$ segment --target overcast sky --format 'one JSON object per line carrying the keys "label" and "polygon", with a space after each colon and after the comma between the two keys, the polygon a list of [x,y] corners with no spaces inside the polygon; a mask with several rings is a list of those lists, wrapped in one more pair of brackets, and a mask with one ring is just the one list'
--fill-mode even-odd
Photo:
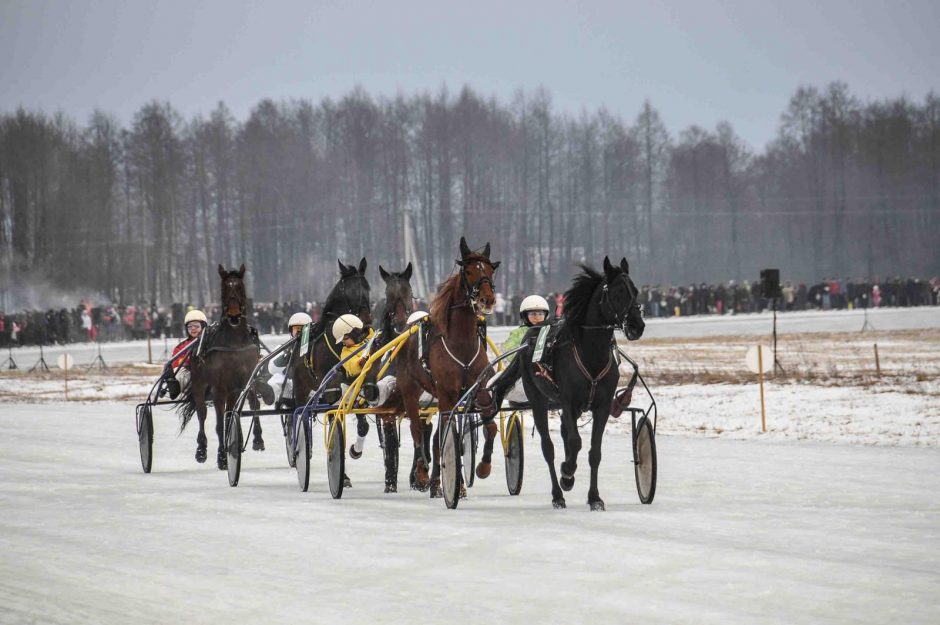
{"label": "overcast sky", "polygon": [[516,89],[548,88],[557,110],[574,113],[603,106],[631,122],[648,97],[674,134],[694,123],[710,129],[726,119],[749,145],[760,150],[775,134],[780,115],[797,86],[843,80],[863,101],[906,95],[919,101],[931,90],[940,90],[940,1],[804,0],[584,2],[535,1],[467,2],[324,2],[308,0],[278,2],[129,0],[122,1],[0,0],[0,112],[10,112],[20,105],[50,113],[61,109],[83,124],[94,107],[111,112],[127,124],[142,105],[155,98],[168,101],[186,117],[210,111],[222,99],[241,121],[260,99],[340,97],[358,84],[376,96],[438,91],[445,82],[453,94],[465,84],[507,102]]}

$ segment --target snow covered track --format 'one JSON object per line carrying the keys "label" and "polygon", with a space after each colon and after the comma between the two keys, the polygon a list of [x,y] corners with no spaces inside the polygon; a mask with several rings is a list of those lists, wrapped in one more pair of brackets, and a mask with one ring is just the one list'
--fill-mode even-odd
{"label": "snow covered track", "polygon": [[622,623],[626,619],[648,623],[933,623],[940,617],[940,544],[936,539],[940,518],[940,453],[936,448],[851,446],[764,439],[741,441],[658,435],[659,483],[655,504],[643,507],[637,500],[627,440],[613,430],[606,438],[599,486],[609,511],[593,514],[586,507],[587,464],[585,455],[567,511],[552,510],[545,468],[533,440],[526,437],[528,466],[521,496],[508,497],[498,461],[491,479],[478,482],[456,512],[415,492],[383,495],[381,457],[372,432],[363,458],[347,465],[355,486],[335,501],[327,493],[322,446],[314,449],[311,493],[300,493],[279,446],[270,441],[268,453],[247,453],[240,487],[228,488],[224,473],[192,461],[192,432],[177,439],[175,414],[157,413],[154,474],[140,472],[131,406],[123,403],[6,405],[0,416],[0,623],[183,623],[387,622],[528,623]]}

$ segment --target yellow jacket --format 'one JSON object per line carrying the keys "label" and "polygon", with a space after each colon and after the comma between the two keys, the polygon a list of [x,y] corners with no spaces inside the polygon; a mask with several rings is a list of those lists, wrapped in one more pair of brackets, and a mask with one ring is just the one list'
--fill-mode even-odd
{"label": "yellow jacket", "polygon": [[[344,363],[343,367],[350,378],[356,378],[360,373],[363,366],[367,360],[369,355],[365,349],[354,357]],[[374,329],[369,328],[368,334],[361,342],[350,347],[343,346],[340,355],[340,360],[343,360],[353,352],[373,338],[375,333]]]}

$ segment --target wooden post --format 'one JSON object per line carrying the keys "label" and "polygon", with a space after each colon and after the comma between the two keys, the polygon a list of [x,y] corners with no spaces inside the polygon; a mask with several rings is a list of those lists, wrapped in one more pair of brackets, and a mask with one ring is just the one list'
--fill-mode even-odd
{"label": "wooden post", "polygon": [[68,358],[66,355],[66,362],[65,360],[66,367],[64,368],[65,374],[65,398],[67,402],[69,398],[68,395],[68,375],[69,369],[68,362]]}
{"label": "wooden post", "polygon": [[761,410],[762,432],[766,432],[765,404],[764,397],[764,385],[763,387],[764,380],[762,358],[762,350],[761,346],[758,346],[758,358],[759,380],[760,388]]}
{"label": "wooden post", "polygon": [[148,333],[147,340],[148,360],[148,364],[153,364],[152,359],[152,355],[151,340],[150,333]]}
{"label": "wooden post", "polygon": [[874,350],[877,376],[880,378],[881,377],[880,362],[878,348],[877,343],[874,343]]}

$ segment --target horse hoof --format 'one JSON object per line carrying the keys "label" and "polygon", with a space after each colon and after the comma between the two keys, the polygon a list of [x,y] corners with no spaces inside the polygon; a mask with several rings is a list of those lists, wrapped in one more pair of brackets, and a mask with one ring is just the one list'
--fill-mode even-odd
{"label": "horse hoof", "polygon": [[386,483],[384,492],[387,493],[397,493],[397,484],[395,483]]}
{"label": "horse hoof", "polygon": [[566,503],[564,499],[560,499],[555,499],[552,504],[554,509],[565,509],[566,507]]}
{"label": "horse hoof", "polygon": [[604,511],[606,510],[604,502],[600,500],[589,503],[591,511]]}
{"label": "horse hoof", "polygon": [[357,452],[354,445],[351,445],[349,449],[349,455],[352,459],[356,460],[362,457],[362,452]]}
{"label": "horse hoof", "polygon": [[490,475],[492,468],[492,463],[485,463],[481,461],[476,468],[476,476],[480,479],[486,479]]}
{"label": "horse hoof", "polygon": [[352,488],[352,483],[348,475],[344,475],[344,488]]}
{"label": "horse hoof", "polygon": [[466,487],[462,482],[460,486],[459,498],[462,500],[467,499],[467,491]]}
{"label": "horse hoof", "polygon": [[195,455],[195,458],[198,463],[205,463],[207,458],[207,452],[205,448],[197,448]]}
{"label": "horse hoof", "polygon": [[433,484],[431,485],[430,490],[430,498],[434,499],[435,498],[439,498],[443,497],[443,492],[439,480],[435,480]]}
{"label": "horse hoof", "polygon": [[430,485],[431,481],[424,463],[423,460],[418,460],[414,472],[414,476],[412,488],[421,492],[426,492]]}
{"label": "horse hoof", "polygon": [[265,451],[265,445],[263,439],[254,439],[252,447],[254,451]]}
{"label": "horse hoof", "polygon": [[575,481],[574,476],[565,476],[563,475],[560,479],[560,484],[561,488],[565,491],[569,491],[573,488]]}
{"label": "horse hoof", "polygon": [[217,465],[219,470],[227,470],[228,467],[227,462],[227,456],[220,453],[217,459]]}

